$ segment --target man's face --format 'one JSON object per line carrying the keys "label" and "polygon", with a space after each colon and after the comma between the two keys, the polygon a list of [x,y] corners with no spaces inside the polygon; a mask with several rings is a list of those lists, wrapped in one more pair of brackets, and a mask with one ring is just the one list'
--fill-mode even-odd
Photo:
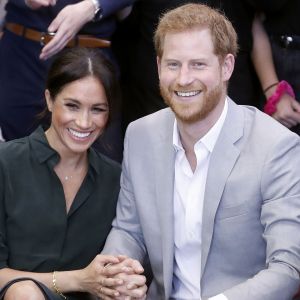
{"label": "man's face", "polygon": [[193,123],[207,118],[225,98],[226,92],[226,82],[229,78],[233,70],[234,59],[232,55],[227,55],[221,64],[219,59],[214,53],[214,48],[209,29],[195,29],[195,30],[176,33],[170,33],[166,35],[163,47],[163,55],[158,61],[158,69],[160,81],[160,87],[161,93],[167,105],[169,105],[178,119],[186,123]]}

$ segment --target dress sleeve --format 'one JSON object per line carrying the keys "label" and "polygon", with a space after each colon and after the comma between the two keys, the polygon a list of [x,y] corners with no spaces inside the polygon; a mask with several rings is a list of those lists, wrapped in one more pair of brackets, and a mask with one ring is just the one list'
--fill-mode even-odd
{"label": "dress sleeve", "polygon": [[8,250],[7,246],[6,227],[6,219],[5,198],[5,173],[4,171],[2,162],[0,160],[0,268],[8,267],[7,266]]}

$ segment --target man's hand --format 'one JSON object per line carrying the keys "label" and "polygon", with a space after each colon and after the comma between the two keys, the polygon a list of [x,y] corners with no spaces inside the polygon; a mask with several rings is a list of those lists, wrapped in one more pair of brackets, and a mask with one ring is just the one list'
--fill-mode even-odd
{"label": "man's hand", "polygon": [[56,4],[56,0],[25,0],[25,4],[30,8],[34,10],[38,9],[42,7],[53,6]]}
{"label": "man's hand", "polygon": [[[48,27],[48,32],[55,32],[55,36],[42,50],[39,58],[45,60],[62,50],[66,45],[78,32],[85,24],[93,19],[94,15],[95,8],[93,2],[90,0],[84,0],[76,4],[68,5],[64,7]],[[50,0],[43,0],[48,1]]]}
{"label": "man's hand", "polygon": [[277,109],[275,113],[271,116],[273,117],[285,126],[289,128],[290,128],[300,123],[300,104],[293,98],[287,94],[283,94],[279,102],[278,102],[276,107]]}
{"label": "man's hand", "polygon": [[[146,284],[146,280],[145,276],[141,275],[144,271],[144,270],[140,263],[136,260],[131,259],[124,256],[118,256],[120,263],[116,264],[112,264],[105,268],[105,275],[112,278],[122,280],[123,284],[114,287],[118,291],[120,295],[114,299],[123,300],[127,300],[133,299],[142,300],[146,298],[147,287]],[[109,297],[105,299],[110,299]]]}

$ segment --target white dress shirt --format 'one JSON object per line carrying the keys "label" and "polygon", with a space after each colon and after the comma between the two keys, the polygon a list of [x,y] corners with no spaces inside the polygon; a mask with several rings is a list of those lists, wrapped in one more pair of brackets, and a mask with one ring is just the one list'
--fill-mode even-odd
{"label": "white dress shirt", "polygon": [[[174,123],[173,136],[173,144],[176,151],[175,166],[174,199],[174,231],[175,253],[172,292],[172,299],[186,299],[190,300],[195,299],[201,300],[200,280],[201,264],[201,243],[202,215],[205,187],[207,174],[211,153],[217,140],[225,120],[228,108],[227,98],[223,110],[219,118],[215,124],[194,146],[197,162],[195,172],[193,172],[188,161],[181,143],[176,119]],[[209,299],[217,300],[228,299],[222,294]]]}

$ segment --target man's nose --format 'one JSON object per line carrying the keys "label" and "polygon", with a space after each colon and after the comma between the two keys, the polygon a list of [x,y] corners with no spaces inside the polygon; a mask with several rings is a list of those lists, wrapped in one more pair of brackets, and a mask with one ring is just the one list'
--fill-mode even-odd
{"label": "man's nose", "polygon": [[177,78],[177,84],[181,86],[184,86],[189,85],[193,82],[193,78],[192,73],[188,66],[184,66],[184,64],[180,69]]}

